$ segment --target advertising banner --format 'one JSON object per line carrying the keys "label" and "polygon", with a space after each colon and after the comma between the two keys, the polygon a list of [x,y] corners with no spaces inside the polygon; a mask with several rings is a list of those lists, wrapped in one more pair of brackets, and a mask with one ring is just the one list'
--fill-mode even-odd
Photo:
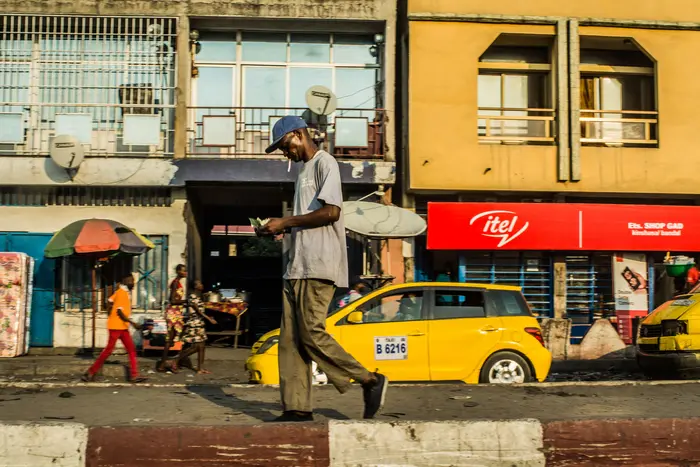
{"label": "advertising banner", "polygon": [[638,253],[619,253],[614,255],[612,260],[613,278],[613,283],[616,311],[634,311],[647,312],[648,308],[648,275],[646,255]]}
{"label": "advertising banner", "polygon": [[700,210],[697,206],[614,205],[547,203],[428,203],[428,227],[427,248],[437,250],[555,250],[573,251],[577,250],[602,251],[700,251]]}

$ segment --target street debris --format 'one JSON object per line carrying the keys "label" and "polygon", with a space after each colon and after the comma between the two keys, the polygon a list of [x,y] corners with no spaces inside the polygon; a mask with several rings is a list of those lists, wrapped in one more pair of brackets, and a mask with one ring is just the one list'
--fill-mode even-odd
{"label": "street debris", "polygon": [[450,399],[453,400],[468,400],[472,398],[471,396],[451,396]]}
{"label": "street debris", "polygon": [[463,405],[464,407],[471,408],[479,406],[480,404],[476,402],[471,401],[469,402],[465,402]]}
{"label": "street debris", "polygon": [[40,418],[47,420],[71,420],[75,418],[74,416],[43,416]]}
{"label": "street debris", "polygon": [[70,398],[75,397],[75,394],[72,393],[68,391],[63,391],[65,392],[61,392],[59,395],[60,398]]}

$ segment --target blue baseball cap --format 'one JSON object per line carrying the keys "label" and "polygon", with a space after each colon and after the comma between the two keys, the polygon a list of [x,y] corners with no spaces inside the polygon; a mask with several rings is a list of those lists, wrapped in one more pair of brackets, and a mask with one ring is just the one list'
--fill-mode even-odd
{"label": "blue baseball cap", "polygon": [[267,148],[265,152],[269,154],[278,148],[283,138],[290,132],[304,128],[308,128],[306,122],[301,118],[297,116],[288,116],[283,117],[275,123],[272,131],[273,139],[273,143],[269,146]]}

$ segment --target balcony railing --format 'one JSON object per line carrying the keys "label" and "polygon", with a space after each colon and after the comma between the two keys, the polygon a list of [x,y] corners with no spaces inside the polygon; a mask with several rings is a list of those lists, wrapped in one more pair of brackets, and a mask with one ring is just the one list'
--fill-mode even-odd
{"label": "balcony railing", "polygon": [[581,140],[582,144],[621,145],[633,145],[652,146],[658,144],[657,134],[658,112],[654,111],[622,110],[594,110],[582,109],[580,118],[582,131]]}
{"label": "balcony railing", "polygon": [[525,108],[480,107],[478,117],[478,130],[479,140],[484,143],[523,144],[529,143],[550,144],[554,143],[555,139],[554,123],[555,119],[555,109]]}
{"label": "balcony railing", "polygon": [[83,147],[86,156],[167,157],[173,157],[174,131],[174,105],[112,104],[40,104],[0,103],[0,155],[44,156],[49,154],[52,141],[55,137],[63,134],[76,137]]}
{"label": "balcony railing", "polygon": [[315,140],[322,144],[324,149],[340,159],[382,159],[384,155],[385,136],[384,113],[383,109],[337,109],[331,116],[321,117],[303,108],[239,107],[190,107],[189,112],[188,139],[188,156],[193,157],[224,158],[267,158],[280,159],[281,153],[265,154],[265,150],[271,141],[271,130],[277,120],[285,115],[297,115],[305,119]]}

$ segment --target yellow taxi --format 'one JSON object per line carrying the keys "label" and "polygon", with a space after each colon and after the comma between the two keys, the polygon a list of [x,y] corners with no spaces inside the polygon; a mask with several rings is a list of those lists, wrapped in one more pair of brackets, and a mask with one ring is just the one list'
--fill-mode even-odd
{"label": "yellow taxi", "polygon": [[670,378],[690,376],[696,376],[700,371],[700,284],[685,294],[679,295],[661,305],[645,318],[641,323],[637,340],[637,361],[644,374],[652,378]]}
{"label": "yellow taxi", "polygon": [[[368,369],[379,371],[394,382],[443,381],[462,381],[466,383],[519,383],[545,380],[550,369],[552,357],[544,345],[540,327],[518,287],[495,285],[439,282],[435,283],[410,283],[391,285],[374,291],[346,305],[332,306],[326,321],[327,331],[351,354]],[[261,337],[253,346],[245,367],[252,383],[279,384],[278,359],[279,330],[274,330]]]}

